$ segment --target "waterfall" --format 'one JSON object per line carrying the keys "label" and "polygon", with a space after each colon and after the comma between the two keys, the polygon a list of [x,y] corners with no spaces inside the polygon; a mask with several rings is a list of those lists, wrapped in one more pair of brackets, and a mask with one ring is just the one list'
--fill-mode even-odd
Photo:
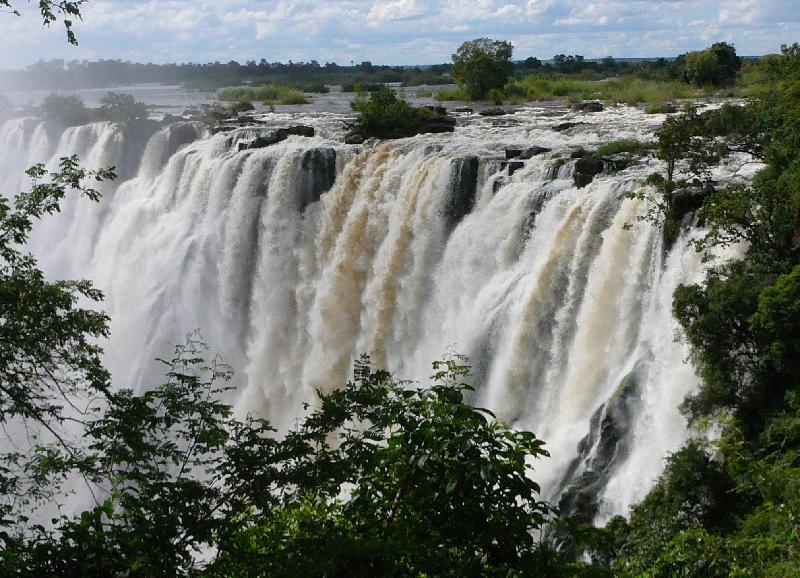
{"label": "waterfall", "polygon": [[[165,356],[195,327],[235,370],[235,409],[268,417],[278,428],[290,428],[316,389],[330,389],[348,378],[353,359],[363,352],[401,378],[424,380],[432,373],[431,363],[452,349],[469,356],[477,389],[473,400],[514,425],[530,429],[546,441],[553,458],[537,464],[536,478],[553,501],[576,479],[601,470],[599,519],[623,512],[644,495],[663,467],[663,457],[680,446],[688,433],[677,406],[697,382],[671,315],[671,295],[678,284],[700,280],[704,267],[685,234],[667,252],[659,230],[635,220],[645,211],[644,201],[623,198],[622,193],[638,186],[658,165],[652,158],[615,174],[600,175],[584,189],[574,186],[569,151],[618,138],[650,138],[663,117],[617,107],[582,119],[586,124],[562,133],[550,128],[576,114],[552,108],[526,108],[504,123],[475,117],[463,120],[452,135],[428,135],[360,147],[342,144],[336,133],[341,119],[325,113],[301,118],[317,128],[316,138],[293,137],[266,148],[239,150],[247,128],[212,136],[195,123],[174,124],[134,139],[113,124],[96,123],[55,133],[34,119],[13,119],[0,128],[2,192],[9,195],[25,187],[23,169],[37,161],[53,166],[62,155],[77,154],[85,167],[126,166],[118,182],[103,185],[100,204],[68,197],[61,211],[36,227],[31,246],[46,273],[55,278],[89,278],[106,294],[103,306],[112,319],[104,357],[118,384],[140,388],[158,382],[162,370],[152,359]],[[536,145],[550,148],[510,171],[502,159],[504,148]],[[615,434],[609,439],[600,425],[611,423]]]}

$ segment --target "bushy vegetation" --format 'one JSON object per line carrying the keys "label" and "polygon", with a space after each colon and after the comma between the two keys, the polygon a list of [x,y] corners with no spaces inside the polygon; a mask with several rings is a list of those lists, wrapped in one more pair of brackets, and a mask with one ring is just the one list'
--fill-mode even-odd
{"label": "bushy vegetation", "polygon": [[435,100],[440,102],[453,101],[467,101],[471,100],[469,94],[464,90],[458,87],[446,88],[438,90],[434,96]]}
{"label": "bushy vegetation", "polygon": [[600,156],[610,156],[622,153],[643,154],[655,148],[653,144],[640,141],[633,139],[621,139],[612,141],[598,147],[596,154]]}
{"label": "bushy vegetation", "polygon": [[348,134],[348,142],[361,142],[367,138],[399,138],[427,132],[448,132],[453,130],[455,122],[444,110],[425,106],[416,108],[412,107],[405,99],[398,97],[394,90],[388,87],[383,87],[367,96],[360,96],[351,103],[352,109],[358,113],[358,120]]}
{"label": "bushy vegetation", "polygon": [[659,104],[673,100],[694,98],[705,95],[679,80],[651,80],[628,76],[610,79],[599,82],[576,78],[548,75],[532,75],[512,80],[504,90],[509,98],[520,100],[552,100],[561,98],[574,102],[585,100],[602,100],[610,104],[621,103],[635,105],[640,103]]}
{"label": "bushy vegetation", "polygon": [[480,100],[487,96],[490,90],[503,88],[514,69],[511,60],[513,49],[511,43],[504,41],[497,41],[486,38],[481,38],[463,43],[452,57],[453,63],[453,76],[458,86],[468,94],[472,100]]}
{"label": "bushy vegetation", "polygon": [[220,89],[218,93],[218,99],[225,101],[233,101],[237,102],[246,101],[272,102],[287,105],[307,104],[308,102],[301,90],[281,85],[273,84],[250,87],[232,87]]}
{"label": "bushy vegetation", "polygon": [[82,125],[92,121],[92,115],[78,96],[64,96],[56,94],[51,94],[45,98],[40,108],[40,112],[43,118],[50,121],[66,127]]}
{"label": "bushy vegetation", "polygon": [[110,121],[122,126],[128,126],[135,122],[148,119],[148,111],[147,107],[144,103],[136,101],[132,95],[109,92],[101,99],[101,106],[98,111],[98,116],[103,120]]}
{"label": "bushy vegetation", "polygon": [[741,59],[737,56],[735,48],[727,43],[716,43],[706,50],[690,52],[683,56],[683,63],[684,77],[687,81],[697,85],[707,85],[720,86],[728,84],[732,84],[741,67]]}

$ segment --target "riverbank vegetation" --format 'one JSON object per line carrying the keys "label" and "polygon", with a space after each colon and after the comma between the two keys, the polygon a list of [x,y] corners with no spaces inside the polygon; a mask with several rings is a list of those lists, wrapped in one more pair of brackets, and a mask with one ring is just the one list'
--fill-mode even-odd
{"label": "riverbank vegetation", "polygon": [[308,102],[302,91],[291,87],[275,84],[269,84],[261,86],[247,86],[223,88],[217,94],[218,98],[223,101],[256,101],[266,103],[275,103],[287,105],[307,104]]}

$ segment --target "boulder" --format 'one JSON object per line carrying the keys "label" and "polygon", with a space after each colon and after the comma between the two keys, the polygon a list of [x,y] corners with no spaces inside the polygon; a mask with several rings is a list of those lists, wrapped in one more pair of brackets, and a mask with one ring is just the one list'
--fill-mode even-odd
{"label": "boulder", "polygon": [[593,155],[585,155],[576,161],[573,179],[576,187],[581,188],[591,183],[595,176],[603,171],[604,165],[603,160]]}
{"label": "boulder", "polygon": [[521,161],[517,160],[513,160],[508,162],[508,170],[509,176],[513,175],[516,171],[524,167],[525,163]]}
{"label": "boulder", "polygon": [[708,182],[701,186],[690,187],[674,190],[671,195],[671,201],[673,210],[676,216],[682,219],[686,214],[697,211],[703,204],[705,198],[715,190],[712,182]]}
{"label": "boulder", "polygon": [[587,124],[582,122],[565,122],[553,126],[551,129],[557,132],[562,132],[575,127],[582,125]]}
{"label": "boulder", "polygon": [[474,112],[472,108],[463,106],[461,107],[455,107],[450,110],[450,112],[455,113],[465,113],[470,114]]}
{"label": "boulder", "polygon": [[589,101],[585,102],[577,103],[572,106],[572,110],[576,112],[593,113],[597,112],[601,112],[604,110],[604,106],[601,102],[595,101]]}
{"label": "boulder", "polygon": [[452,159],[451,164],[451,180],[450,194],[444,208],[444,218],[448,230],[452,230],[464,216],[468,214],[473,208],[477,192],[479,165],[479,159],[475,156],[471,155],[462,158]]}
{"label": "boulder", "polygon": [[314,137],[315,130],[312,126],[296,125],[288,127],[275,129],[272,133],[259,135],[252,142],[239,142],[239,151],[249,149],[262,148],[276,144],[285,140],[290,136]]}
{"label": "boulder", "polygon": [[489,108],[479,111],[479,115],[487,117],[492,116],[500,116],[505,115],[510,113],[503,108],[495,107],[493,108]]}
{"label": "boulder", "polygon": [[543,153],[550,152],[551,149],[534,145],[525,149],[505,149],[505,159],[515,159],[526,160]]}

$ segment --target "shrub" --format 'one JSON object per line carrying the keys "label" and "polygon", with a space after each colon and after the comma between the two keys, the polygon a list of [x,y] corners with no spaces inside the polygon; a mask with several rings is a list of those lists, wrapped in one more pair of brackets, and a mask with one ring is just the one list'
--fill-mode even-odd
{"label": "shrub", "polygon": [[469,94],[461,88],[455,87],[448,89],[442,89],[437,92],[434,97],[436,101],[442,102],[445,101],[466,101],[470,100]]}
{"label": "shrub", "polygon": [[132,95],[109,92],[103,97],[99,111],[99,115],[101,119],[121,125],[126,126],[134,122],[148,119],[148,114],[147,105],[142,102],[136,101]]}
{"label": "shrub", "polygon": [[302,91],[298,89],[276,84],[266,84],[266,85],[254,87],[232,87],[220,89],[218,93],[218,99],[226,101],[251,101],[255,100],[263,102],[272,101],[287,105],[296,104],[306,104],[308,103]]}
{"label": "shrub", "polygon": [[82,100],[76,96],[64,96],[56,94],[51,94],[45,98],[43,103],[40,108],[41,113],[44,118],[49,121],[55,122],[64,126],[76,126],[87,123],[91,121],[91,116],[89,111],[85,106]]}
{"label": "shrub", "polygon": [[652,143],[646,143],[633,139],[621,139],[619,140],[611,141],[599,147],[596,152],[600,156],[610,156],[621,153],[627,153],[642,154],[653,148]]}
{"label": "shrub", "polygon": [[235,116],[241,112],[251,111],[255,108],[251,102],[247,100],[241,100],[232,104],[229,108],[230,114]]}

